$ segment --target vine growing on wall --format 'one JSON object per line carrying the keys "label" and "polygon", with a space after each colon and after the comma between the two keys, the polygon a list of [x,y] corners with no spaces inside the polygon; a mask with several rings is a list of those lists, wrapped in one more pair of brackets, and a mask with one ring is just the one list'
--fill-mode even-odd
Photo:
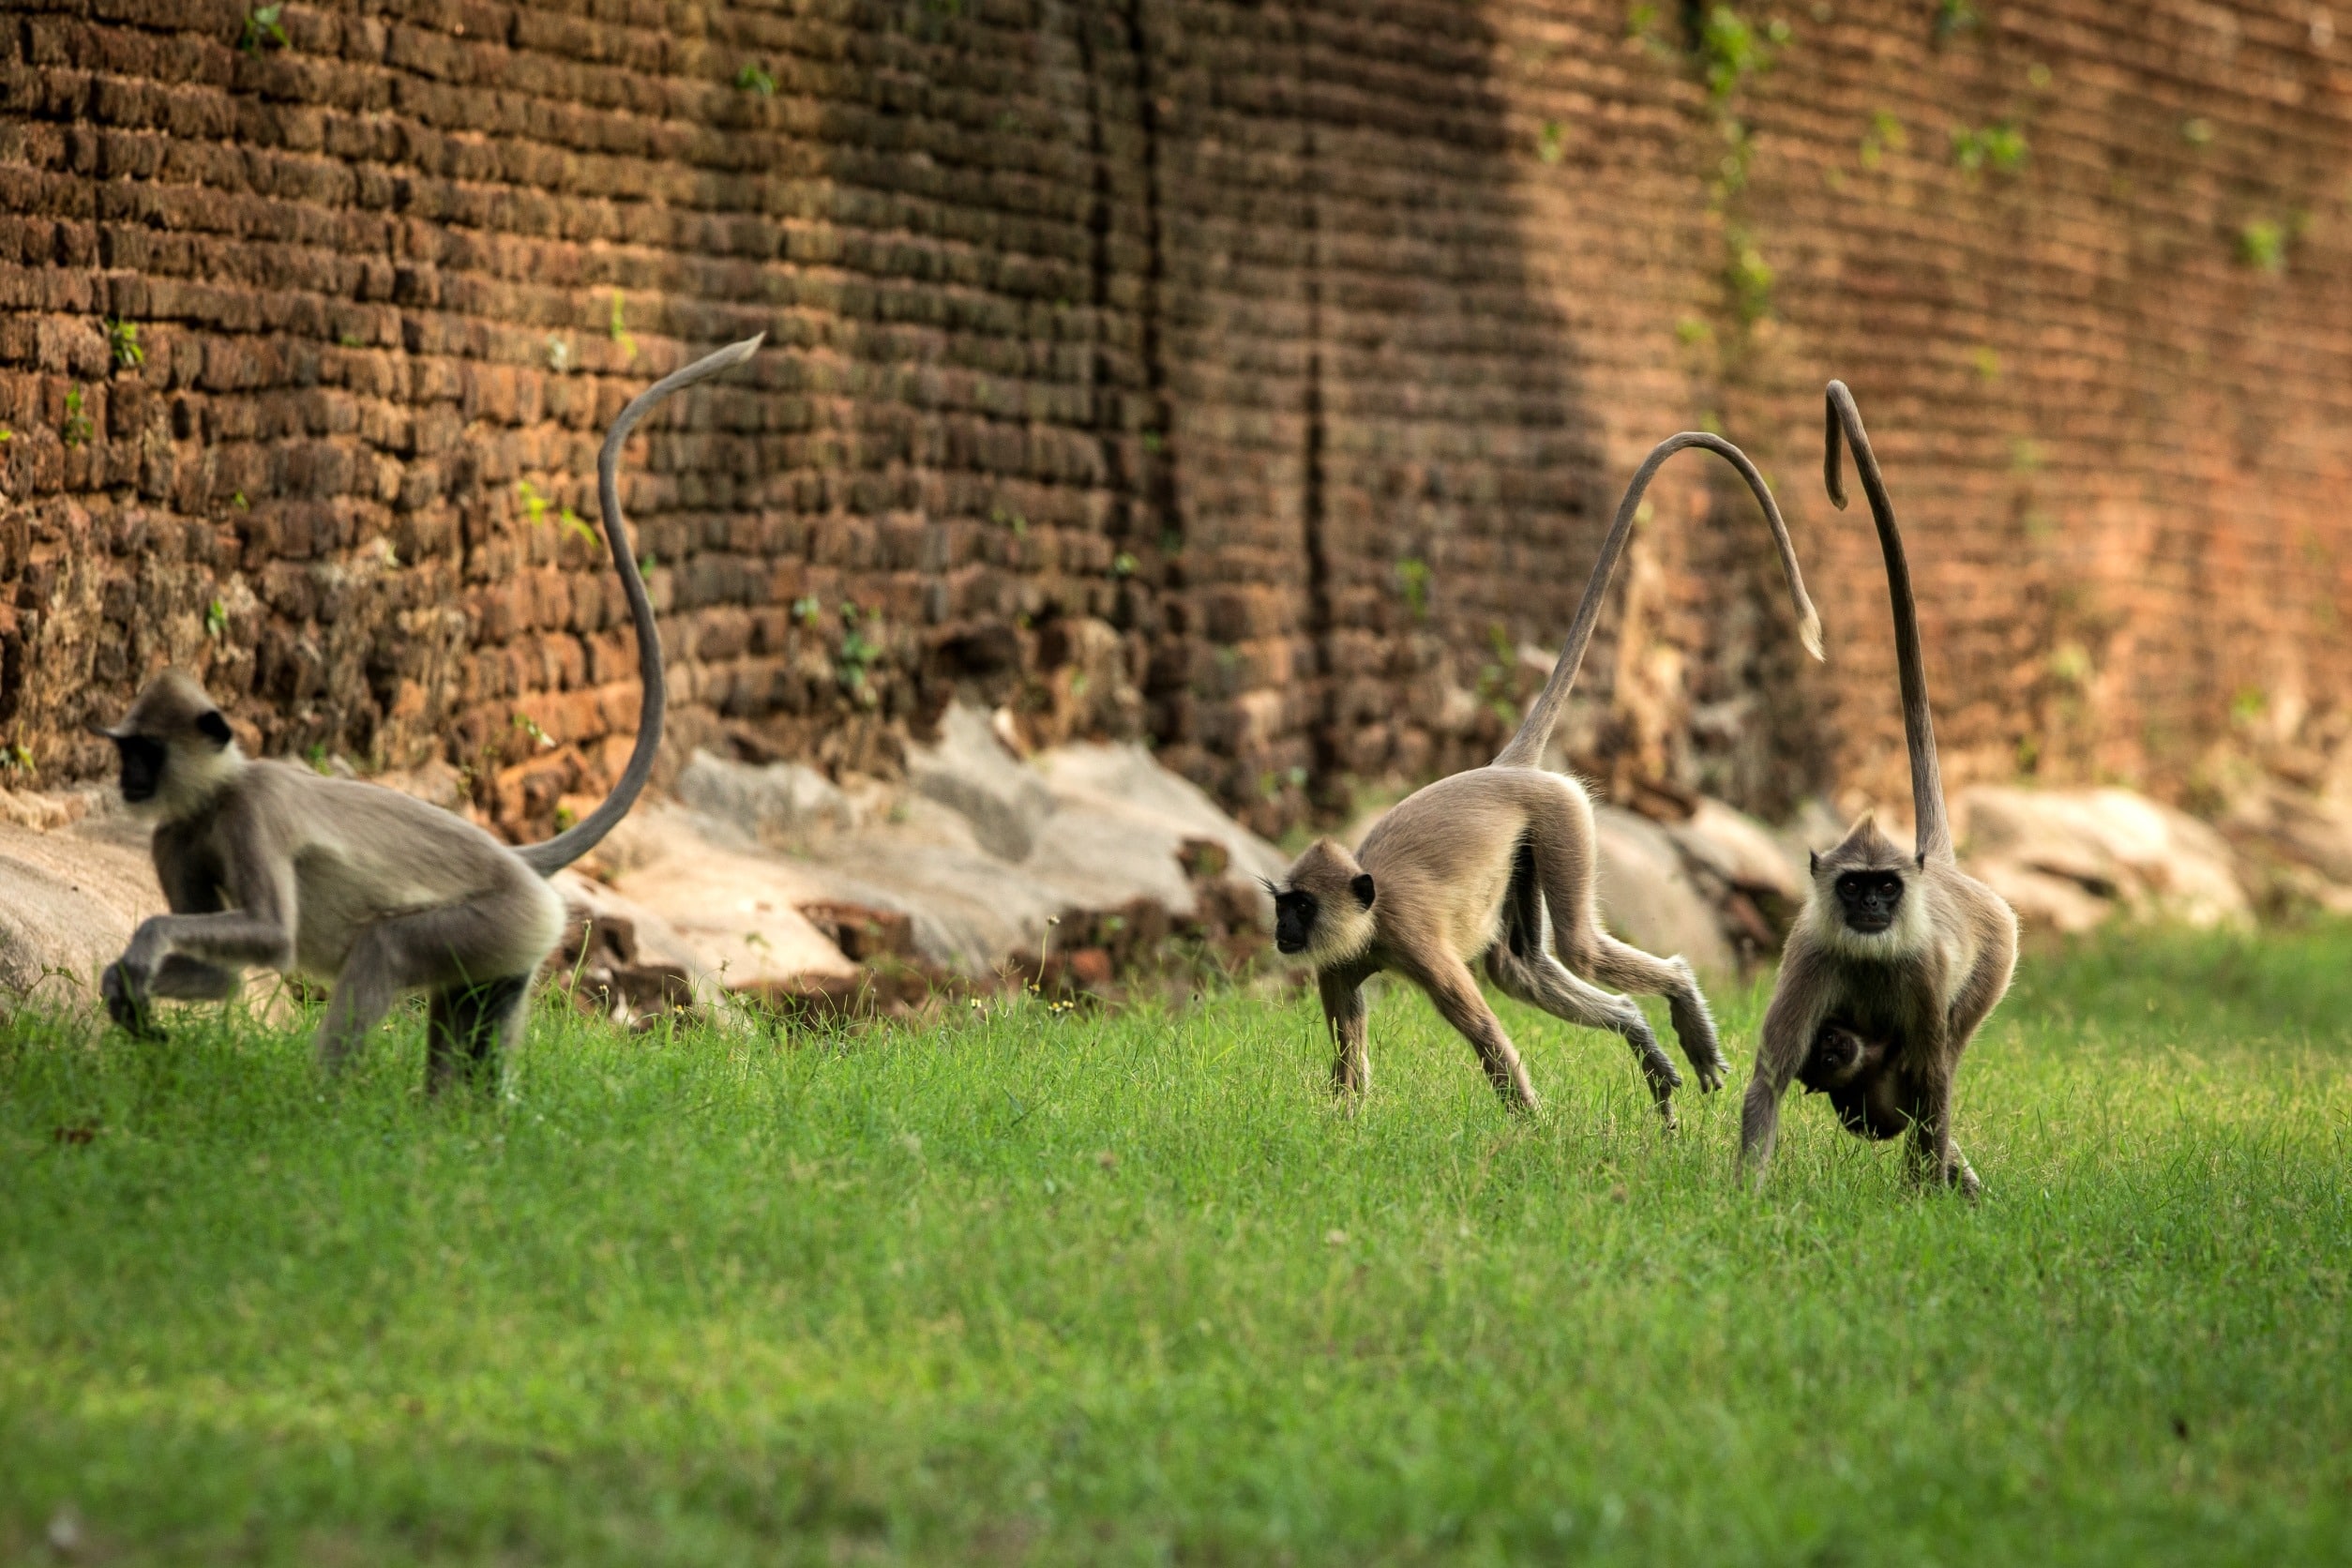
{"label": "vine growing on wall", "polygon": [[[1756,129],[1741,111],[1744,92],[1756,78],[1772,68],[1795,34],[1788,21],[1776,16],[1758,20],[1731,3],[1685,4],[1681,24],[1688,42],[1685,57],[1704,86],[1709,122],[1722,151],[1708,172],[1706,212],[1719,237],[1718,274],[1733,331],[1728,344],[1705,329],[1682,333],[1685,342],[1711,344],[1734,355],[1744,350],[1753,328],[1772,316],[1775,273],[1743,211],[1756,147]],[[1628,12],[1628,33],[1663,57],[1676,53],[1658,36],[1664,23],[1660,6],[1642,2]]]}

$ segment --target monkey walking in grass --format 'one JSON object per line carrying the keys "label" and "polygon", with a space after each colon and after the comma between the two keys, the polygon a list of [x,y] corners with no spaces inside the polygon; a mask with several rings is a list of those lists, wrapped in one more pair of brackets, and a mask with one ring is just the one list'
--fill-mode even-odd
{"label": "monkey walking in grass", "polygon": [[315,1045],[322,1064],[339,1068],[404,992],[430,994],[427,1090],[437,1093],[464,1071],[492,1081],[521,1028],[531,979],[560,941],[565,912],[547,879],[594,848],[627,812],[644,785],[659,745],[665,703],[662,659],[654,615],[619,506],[616,466],[628,434],[652,408],[679,390],[748,361],[762,339],[757,337],[712,354],[662,379],[626,406],[609,430],[598,459],[600,513],[609,547],[632,612],[642,684],[640,727],[625,774],[608,797],[580,823],[543,844],[512,849],[458,816],[379,785],[321,776],[300,766],[244,758],[224,717],[196,681],[174,670],[152,680],[119,724],[98,731],[117,745],[124,801],[155,822],[151,852],[171,913],[146,919],[100,984],[113,1020],[136,1034],[154,1035],[151,998],[221,999],[235,993],[245,971],[260,967],[330,980],[333,988]]}
{"label": "monkey walking in grass", "polygon": [[1683,447],[1705,447],[1729,460],[1759,502],[1775,540],[1804,646],[1820,657],[1819,627],[1780,512],[1762,476],[1737,446],[1716,436],[1686,431],[1659,444],[1629,482],[1548,683],[1495,763],[1429,784],[1385,814],[1355,854],[1328,837],[1310,846],[1274,892],[1278,949],[1313,964],[1335,1052],[1334,1090],[1343,1096],[1363,1093],[1370,1085],[1364,983],[1391,969],[1422,987],[1449,1023],[1471,1043],[1497,1094],[1512,1108],[1533,1111],[1538,1100],[1520,1058],[1481,992],[1473,964],[1504,993],[1575,1024],[1615,1032],[1630,1045],[1665,1125],[1675,1124],[1671,1095],[1681,1080],[1636,1002],[1606,986],[1666,997],[1676,1035],[1706,1093],[1721,1085],[1726,1072],[1711,1013],[1688,962],[1680,957],[1661,959],[1613,939],[1601,925],[1593,893],[1596,832],[1588,794],[1577,780],[1542,769],[1541,760],[1570,691],[1644,490],[1664,460]]}
{"label": "monkey walking in grass", "polygon": [[1827,389],[1825,484],[1835,505],[1847,505],[1840,467],[1840,436],[1851,446],[1882,548],[1890,591],[1917,830],[1915,850],[1907,855],[1865,816],[1834,849],[1812,856],[1808,896],[1786,946],[1742,1110],[1741,1164],[1759,1182],[1775,1142],[1781,1099],[1792,1079],[1829,1094],[1844,1124],[1860,1135],[1880,1138],[1911,1133],[1910,1173],[1977,1195],[1980,1181],[1952,1138],[1952,1087],[1962,1054],[2010,983],[2018,944],[2015,914],[1995,891],[1958,869],[1942,792],[1907,563],[1878,466],[1847,387],[1832,380]]}

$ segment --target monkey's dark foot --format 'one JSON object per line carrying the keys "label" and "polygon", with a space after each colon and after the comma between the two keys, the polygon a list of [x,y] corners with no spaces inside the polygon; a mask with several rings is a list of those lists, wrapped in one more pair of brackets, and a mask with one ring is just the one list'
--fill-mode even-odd
{"label": "monkey's dark foot", "polygon": [[1726,1080],[1727,1068],[1711,1015],[1685,962],[1677,958],[1681,978],[1688,988],[1687,994],[1669,994],[1667,1000],[1669,1018],[1683,1053],[1696,1074],[1700,1093],[1711,1093]]}
{"label": "monkey's dark foot", "polygon": [[101,976],[100,990],[112,1022],[135,1037],[149,1040],[161,1040],[165,1035],[152,1021],[151,1009],[143,989],[119,959],[106,968]]}

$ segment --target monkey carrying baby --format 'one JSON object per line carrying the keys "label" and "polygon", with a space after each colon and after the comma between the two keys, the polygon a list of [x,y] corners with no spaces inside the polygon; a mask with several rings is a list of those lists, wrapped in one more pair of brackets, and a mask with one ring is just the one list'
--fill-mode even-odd
{"label": "monkey carrying baby", "polygon": [[1907,855],[1864,817],[1834,849],[1812,856],[1809,893],[1786,945],[1742,1110],[1741,1162],[1759,1181],[1775,1142],[1780,1101],[1792,1079],[1830,1094],[1843,1123],[1857,1133],[1881,1138],[1911,1132],[1911,1174],[1978,1193],[1980,1181],[1952,1138],[1952,1086],[1961,1056],[2011,982],[2018,942],[2015,915],[1998,893],[1958,869],[1941,785],[1922,666],[1915,605],[1903,546],[1877,461],[1848,389],[1833,380],[1828,386],[1824,481],[1834,505],[1846,505],[1840,465],[1840,436],[1851,447],[1878,534],[1889,584],[1917,828],[1915,851]]}
{"label": "monkey carrying baby", "polygon": [[1478,963],[1502,992],[1575,1024],[1617,1032],[1630,1045],[1666,1125],[1675,1123],[1670,1095],[1681,1081],[1636,1002],[1603,986],[1665,996],[1677,1037],[1706,1093],[1721,1085],[1726,1070],[1709,1007],[1686,959],[1654,957],[1612,938],[1602,926],[1593,895],[1596,827],[1582,784],[1539,765],[1576,673],[1644,491],[1662,462],[1682,447],[1700,446],[1726,458],[1755,494],[1771,526],[1806,649],[1820,657],[1819,626],[1781,515],[1762,476],[1738,447],[1714,435],[1684,431],[1658,445],[1635,475],[1621,500],[1551,676],[1517,731],[1492,764],[1428,784],[1386,813],[1354,854],[1328,837],[1310,846],[1274,892],[1278,949],[1313,964],[1336,1051],[1333,1086],[1342,1096],[1365,1091],[1369,1081],[1364,982],[1390,969],[1419,984],[1449,1023],[1471,1042],[1497,1093],[1511,1107],[1532,1111],[1538,1101],[1521,1060],[1483,996],[1470,966]]}
{"label": "monkey carrying baby", "polygon": [[146,919],[100,981],[110,1016],[136,1034],[152,1035],[151,998],[226,999],[249,967],[296,972],[334,982],[315,1047],[324,1067],[339,1067],[406,990],[430,993],[427,1090],[437,1093],[464,1070],[492,1078],[520,1033],[532,978],[561,939],[565,911],[547,879],[594,848],[625,817],[645,783],[659,746],[665,704],[662,657],[654,615],[619,506],[616,466],[628,434],[651,409],[676,392],[750,359],[764,334],[712,354],[665,377],[627,404],[611,425],[598,457],[599,503],[606,538],[632,613],[643,688],[639,730],[625,774],[606,799],[580,823],[542,844],[512,849],[460,817],[389,789],[242,756],[226,719],[191,677],[167,671],[143,688],[120,724],[98,731],[117,746],[124,801],[155,821],[152,854],[171,913]]}

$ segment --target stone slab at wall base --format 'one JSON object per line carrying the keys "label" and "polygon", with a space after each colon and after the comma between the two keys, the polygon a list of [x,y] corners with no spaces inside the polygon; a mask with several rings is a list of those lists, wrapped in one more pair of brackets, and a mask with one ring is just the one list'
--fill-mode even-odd
{"label": "stone slab at wall base", "polygon": [[945,972],[978,979],[1076,942],[1078,930],[1143,905],[1181,923],[1206,917],[1197,846],[1214,846],[1224,864],[1206,879],[1219,899],[1270,928],[1270,901],[1254,880],[1284,870],[1283,856],[1137,746],[1078,743],[1015,759],[987,712],[957,705],[942,716],[938,744],[911,749],[904,786],[864,785],[848,794],[792,763],[758,765],[697,754],[681,773],[686,801],[641,807],[608,842],[599,871],[613,892],[663,916],[697,952],[701,973],[731,989],[853,973],[856,969],[802,912],[812,909],[881,911],[905,919],[913,956]]}
{"label": "stone slab at wall base", "polygon": [[102,813],[53,831],[38,831],[11,821],[0,822],[0,1005],[81,1006],[96,1004],[98,973],[122,953],[140,921],[165,909],[143,835]]}

